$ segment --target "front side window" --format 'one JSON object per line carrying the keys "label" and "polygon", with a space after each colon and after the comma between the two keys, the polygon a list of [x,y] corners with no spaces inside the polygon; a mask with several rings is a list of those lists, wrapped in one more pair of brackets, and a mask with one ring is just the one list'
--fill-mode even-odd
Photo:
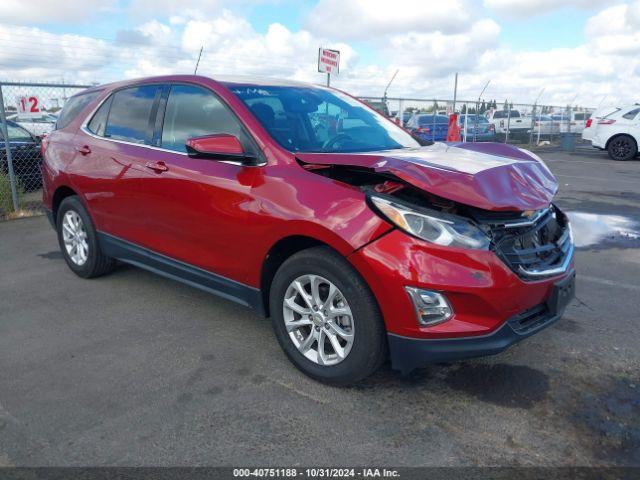
{"label": "front side window", "polygon": [[118,91],[114,94],[104,133],[105,137],[136,143],[148,143],[151,132],[150,118],[155,98],[159,88],[157,85],[145,85]]}
{"label": "front side window", "polygon": [[406,148],[418,148],[419,144],[405,131],[358,101],[342,93],[324,88],[297,86],[269,86],[242,84],[231,84],[227,87],[249,108],[256,118],[275,140],[284,148],[290,151],[319,152],[346,152],[373,151]]}
{"label": "front side window", "polygon": [[162,132],[161,147],[171,150],[186,152],[186,141],[190,138],[213,134],[224,133],[233,135],[239,138],[242,136],[242,129],[239,122],[222,102],[210,91],[201,87],[189,85],[173,85],[170,91],[165,112]]}

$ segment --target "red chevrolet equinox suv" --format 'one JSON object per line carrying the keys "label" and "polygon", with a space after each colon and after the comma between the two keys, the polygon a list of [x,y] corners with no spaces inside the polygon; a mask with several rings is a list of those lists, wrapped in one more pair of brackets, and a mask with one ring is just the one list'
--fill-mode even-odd
{"label": "red chevrolet equinox suv", "polygon": [[214,79],[191,75],[155,77],[89,88],[68,100],[54,130],[43,143],[44,200],[66,262],[74,273],[88,279],[112,271],[118,261],[132,264],[243,304],[271,318],[277,340],[293,364],[312,378],[336,384],[349,384],[369,376],[390,356],[392,367],[405,373],[426,364],[497,353],[559,319],[574,292],[573,240],[567,216],[552,203],[558,184],[542,160],[532,153],[504,144],[437,143],[423,146],[398,126],[358,100],[335,89],[290,81],[238,78]]}

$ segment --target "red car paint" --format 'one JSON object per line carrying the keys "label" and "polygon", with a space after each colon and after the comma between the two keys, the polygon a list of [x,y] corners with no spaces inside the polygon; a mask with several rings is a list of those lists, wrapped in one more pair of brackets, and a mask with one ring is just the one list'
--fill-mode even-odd
{"label": "red car paint", "polygon": [[[350,261],[374,292],[390,333],[417,338],[478,336],[494,331],[510,317],[544,301],[561,275],[536,281],[523,281],[491,251],[465,250],[438,246],[408,235],[381,218],[367,204],[362,189],[315,173],[298,162],[316,165],[351,165],[388,173],[431,194],[488,211],[527,211],[548,206],[558,186],[547,167],[529,154],[510,147],[494,145],[490,156],[464,144],[438,145],[411,152],[396,151],[360,154],[294,154],[282,148],[226,85],[208,78],[187,75],[158,77],[95,88],[101,92],[66,128],[50,133],[43,169],[45,206],[55,211],[55,196],[64,191],[77,192],[90,213],[97,229],[158,253],[260,290],[264,262],[272,248],[285,238],[307,237],[332,247]],[[103,99],[119,87],[173,82],[200,85],[216,93],[236,114],[267,160],[264,166],[248,166],[198,159],[157,148],[110,141],[90,135],[80,128]],[[455,310],[453,319],[432,327],[419,327],[410,300],[403,287],[408,285],[446,292]],[[206,149],[209,141],[193,141],[191,147]],[[235,142],[222,138],[226,148],[235,153]]]}

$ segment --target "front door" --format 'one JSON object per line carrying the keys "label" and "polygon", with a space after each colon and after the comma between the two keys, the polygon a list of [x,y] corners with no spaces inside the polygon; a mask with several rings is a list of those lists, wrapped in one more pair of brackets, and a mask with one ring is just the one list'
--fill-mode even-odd
{"label": "front door", "polygon": [[239,121],[214,93],[207,89],[193,85],[174,84],[170,87],[160,109],[155,143],[158,148],[150,150],[151,172],[142,182],[144,202],[142,216],[147,227],[152,234],[147,239],[145,246],[166,256],[237,281],[244,281],[246,274],[243,258],[247,238],[252,235],[252,226],[247,224],[247,216],[253,205],[251,189],[255,175],[261,167],[245,166],[237,163],[189,157],[185,146],[187,139],[208,134],[225,133],[236,135],[245,146],[249,143]]}

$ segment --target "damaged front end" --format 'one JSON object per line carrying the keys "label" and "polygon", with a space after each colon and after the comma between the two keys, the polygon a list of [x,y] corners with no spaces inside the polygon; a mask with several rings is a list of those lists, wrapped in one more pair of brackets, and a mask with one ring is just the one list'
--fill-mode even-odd
{"label": "damaged front end", "polygon": [[532,281],[564,273],[569,267],[573,253],[573,243],[568,217],[553,204],[548,203],[542,208],[531,210],[493,211],[451,200],[421,189],[392,173],[361,166],[334,164],[312,164],[299,161],[304,169],[360,189],[365,193],[369,207],[391,224],[408,234],[439,246],[492,251],[511,270],[523,280]]}

